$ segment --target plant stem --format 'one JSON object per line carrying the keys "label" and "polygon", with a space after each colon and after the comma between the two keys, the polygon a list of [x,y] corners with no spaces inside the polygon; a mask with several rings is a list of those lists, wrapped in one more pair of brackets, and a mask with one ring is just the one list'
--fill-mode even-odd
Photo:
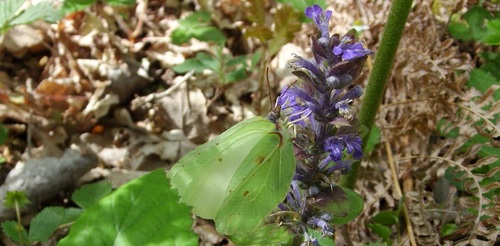
{"label": "plant stem", "polygon": [[[392,3],[385,28],[379,48],[375,56],[374,64],[362,102],[359,117],[360,123],[371,130],[379,106],[384,92],[386,82],[390,74],[398,46],[404,29],[405,24],[411,8],[413,0],[394,0]],[[359,161],[352,164],[350,172],[341,178],[340,183],[343,187],[354,189],[359,169],[361,162]],[[366,146],[366,142],[369,135],[368,133],[363,139],[363,146]]]}
{"label": "plant stem", "polygon": [[22,230],[21,231],[22,225],[20,210],[19,203],[18,201],[15,201],[14,205],[15,205],[16,214],[18,225],[17,231],[18,231],[19,240],[20,246],[23,246]]}

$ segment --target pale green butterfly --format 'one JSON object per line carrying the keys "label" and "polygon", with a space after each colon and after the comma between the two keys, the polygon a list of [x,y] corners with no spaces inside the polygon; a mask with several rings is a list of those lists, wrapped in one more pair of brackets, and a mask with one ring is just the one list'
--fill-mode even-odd
{"label": "pale green butterfly", "polygon": [[260,226],[265,217],[270,214],[285,197],[287,193],[295,171],[295,160],[290,133],[284,129],[273,111],[267,119],[259,116],[244,120],[226,131],[214,139],[198,147],[183,157],[171,170],[166,176],[171,180],[171,185],[178,190],[181,202],[193,207],[192,213],[206,219],[214,219],[218,233],[229,235],[237,233],[251,232]]}

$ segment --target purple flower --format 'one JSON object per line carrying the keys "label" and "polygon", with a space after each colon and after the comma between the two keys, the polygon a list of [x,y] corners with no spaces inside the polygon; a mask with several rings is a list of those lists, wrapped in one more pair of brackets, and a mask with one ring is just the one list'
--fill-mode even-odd
{"label": "purple flower", "polygon": [[321,33],[321,37],[318,41],[322,44],[324,45],[328,44],[330,35],[329,32],[329,21],[331,17],[333,11],[329,11],[323,12],[323,9],[318,5],[314,5],[309,7],[305,9],[305,15],[309,18],[313,19],[316,25],[320,31]]}
{"label": "purple flower", "polygon": [[340,43],[339,45],[334,47],[333,49],[333,53],[338,56],[340,56],[341,55],[343,60],[347,61],[357,59],[355,58],[365,57],[368,55],[372,54],[372,51],[365,49],[361,43],[357,43],[351,44]]}
{"label": "purple flower", "polygon": [[337,135],[327,138],[324,144],[324,148],[325,152],[329,152],[328,157],[322,162],[327,162],[331,161],[335,162],[339,162],[345,157],[343,153],[345,149],[348,154],[352,154],[353,158],[358,159],[362,158],[362,147],[361,149],[362,142],[360,137],[352,134],[347,134],[343,135]]}

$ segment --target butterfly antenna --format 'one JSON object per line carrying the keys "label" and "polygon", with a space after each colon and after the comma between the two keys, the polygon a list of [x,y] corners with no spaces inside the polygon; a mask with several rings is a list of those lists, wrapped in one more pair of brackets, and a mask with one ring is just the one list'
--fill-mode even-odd
{"label": "butterfly antenna", "polygon": [[268,88],[269,95],[270,105],[274,105],[273,100],[273,94],[272,89],[270,84],[269,73],[269,67],[266,67],[265,71],[265,75]]}

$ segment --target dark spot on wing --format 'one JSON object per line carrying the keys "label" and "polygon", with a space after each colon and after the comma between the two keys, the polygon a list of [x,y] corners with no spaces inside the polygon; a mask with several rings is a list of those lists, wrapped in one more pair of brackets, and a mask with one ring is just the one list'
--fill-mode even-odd
{"label": "dark spot on wing", "polygon": [[259,156],[258,156],[255,161],[257,166],[258,165],[259,165],[263,163],[265,159],[265,156],[261,156],[263,155]]}
{"label": "dark spot on wing", "polygon": [[220,162],[222,162],[222,158],[219,157],[218,160]]}
{"label": "dark spot on wing", "polygon": [[245,197],[249,194],[249,191],[245,191],[243,194],[244,198]]}

